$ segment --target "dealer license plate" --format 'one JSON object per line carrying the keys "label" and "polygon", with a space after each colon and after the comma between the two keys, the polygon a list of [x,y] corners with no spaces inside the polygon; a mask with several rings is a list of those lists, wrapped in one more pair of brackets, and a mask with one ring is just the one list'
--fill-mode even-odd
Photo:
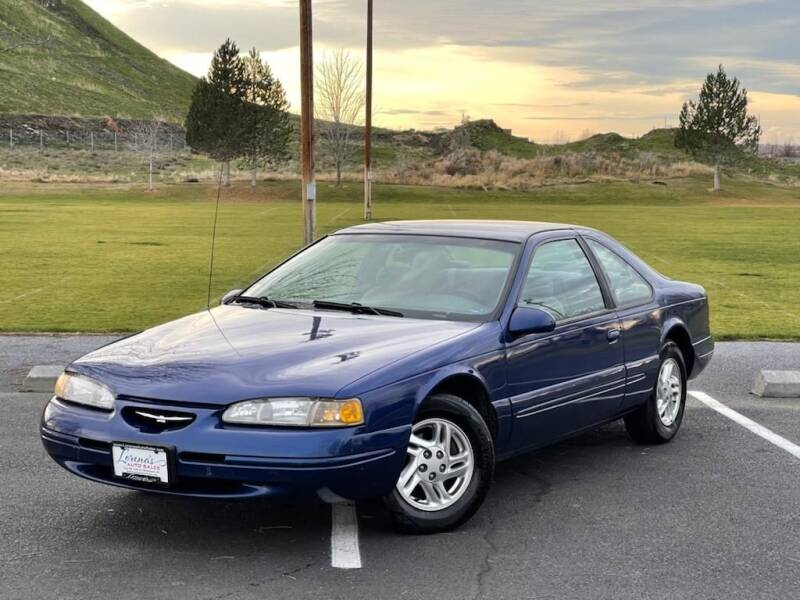
{"label": "dealer license plate", "polygon": [[169,484],[169,457],[166,449],[154,447],[115,443],[112,448],[114,475],[120,478],[148,483]]}

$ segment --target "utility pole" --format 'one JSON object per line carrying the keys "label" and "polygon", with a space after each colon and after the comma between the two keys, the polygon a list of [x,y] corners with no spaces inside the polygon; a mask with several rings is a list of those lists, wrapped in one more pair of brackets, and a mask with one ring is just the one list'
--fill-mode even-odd
{"label": "utility pole", "polygon": [[366,86],[365,133],[365,147],[364,151],[365,159],[364,204],[364,220],[372,220],[372,106],[373,100],[372,96],[373,84],[373,0],[367,0],[367,33]]}
{"label": "utility pole", "polygon": [[300,0],[300,42],[301,64],[301,152],[303,185],[302,194],[304,229],[304,242],[307,246],[315,240],[316,202],[316,186],[314,168],[314,149],[313,145],[314,133],[313,68],[313,37],[311,0]]}

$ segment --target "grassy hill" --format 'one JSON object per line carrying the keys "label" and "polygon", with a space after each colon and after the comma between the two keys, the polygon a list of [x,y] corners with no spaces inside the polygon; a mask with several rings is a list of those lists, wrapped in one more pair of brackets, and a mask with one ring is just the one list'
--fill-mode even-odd
{"label": "grassy hill", "polygon": [[626,138],[617,133],[602,133],[593,135],[585,139],[569,143],[557,147],[561,151],[568,151],[578,153],[592,152],[605,153],[617,153],[623,155],[630,155],[641,152],[649,152],[665,156],[684,157],[684,153],[680,150],[676,149],[674,143],[675,129],[654,129],[638,138]]}
{"label": "grassy hill", "polygon": [[542,153],[540,146],[525,139],[512,135],[509,131],[502,128],[492,119],[483,119],[464,123],[452,131],[441,134],[441,138],[436,145],[444,149],[455,144],[467,142],[471,146],[483,152],[495,151],[505,155],[521,158],[527,158],[536,156]]}
{"label": "grassy hill", "polygon": [[592,153],[606,155],[614,154],[631,158],[643,153],[652,153],[668,159],[685,160],[686,155],[674,146],[675,129],[654,129],[638,138],[627,138],[615,132],[596,134],[582,140],[560,144],[538,144],[511,134],[489,118],[465,123],[457,127],[453,131],[441,134],[440,147],[446,147],[449,142],[455,138],[467,139],[471,146],[481,151],[496,151],[502,154],[519,158],[527,158],[567,154],[583,154]]}
{"label": "grassy hill", "polygon": [[69,116],[150,118],[161,115],[175,122],[182,122],[187,109],[195,78],[160,58],[115,27],[79,0],[0,0],[0,113],[16,113]]}

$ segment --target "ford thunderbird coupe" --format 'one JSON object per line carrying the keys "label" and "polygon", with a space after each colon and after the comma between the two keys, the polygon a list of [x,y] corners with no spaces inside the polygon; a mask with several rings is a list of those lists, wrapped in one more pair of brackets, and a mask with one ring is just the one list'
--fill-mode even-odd
{"label": "ford thunderbird coupe", "polygon": [[611,237],[593,229],[552,223],[456,220],[391,222],[357,226],[334,233],[303,249],[244,290],[230,291],[218,306],[119,340],[68,365],[41,419],[40,434],[49,456],[70,472],[90,480],[136,490],[198,498],[238,499],[301,495],[332,502],[381,497],[396,527],[403,532],[424,533],[453,529],[477,511],[491,486],[495,463],[621,418],[633,440],[647,445],[668,442],[678,433],[684,414],[687,381],[705,369],[714,351],[705,289],[661,275]]}

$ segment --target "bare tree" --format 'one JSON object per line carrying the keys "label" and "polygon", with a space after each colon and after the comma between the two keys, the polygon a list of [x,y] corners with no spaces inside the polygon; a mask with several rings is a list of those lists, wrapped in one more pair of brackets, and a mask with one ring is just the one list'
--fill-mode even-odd
{"label": "bare tree", "polygon": [[148,164],[148,191],[152,192],[154,188],[153,182],[156,165],[160,150],[160,140],[162,132],[166,129],[166,123],[162,117],[155,117],[151,120],[147,121],[137,121],[132,128],[135,142],[134,147],[135,152],[143,156],[146,160]]}
{"label": "bare tree", "polygon": [[318,68],[316,82],[316,117],[321,120],[321,133],[328,143],[335,163],[337,178],[337,185],[341,184],[342,170],[353,149],[352,144],[353,133],[361,118],[365,103],[365,95],[363,87],[361,62],[351,57],[349,53],[343,50],[338,50],[320,64]]}
{"label": "bare tree", "polygon": [[784,145],[783,152],[783,156],[789,158],[793,157],[795,151],[793,139],[790,136]]}
{"label": "bare tree", "polygon": [[563,130],[559,129],[554,132],[552,138],[552,145],[562,145],[570,143],[570,139],[567,135]]}

